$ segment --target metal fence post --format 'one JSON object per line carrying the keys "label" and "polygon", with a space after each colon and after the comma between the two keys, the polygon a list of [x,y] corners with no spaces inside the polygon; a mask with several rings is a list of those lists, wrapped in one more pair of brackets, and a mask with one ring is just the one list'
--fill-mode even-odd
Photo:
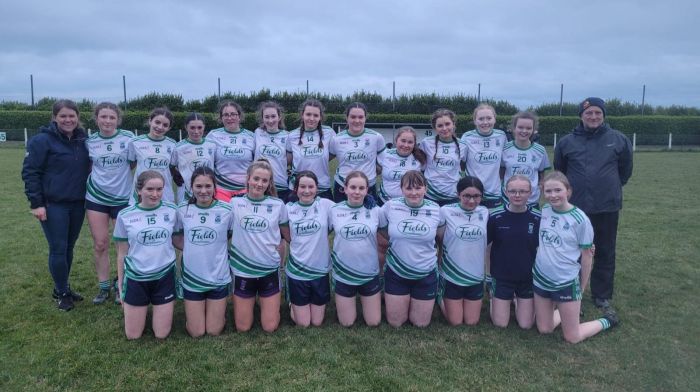
{"label": "metal fence post", "polygon": [[553,146],[554,147],[556,147],[557,141],[557,133],[554,133]]}
{"label": "metal fence post", "polygon": [[28,143],[28,141],[27,128],[24,128],[24,139],[25,149]]}
{"label": "metal fence post", "polygon": [[636,151],[636,133],[633,133],[633,142],[632,140],[633,148],[633,152]]}
{"label": "metal fence post", "polygon": [[669,133],[668,142],[668,150],[671,150],[672,148],[672,133]]}

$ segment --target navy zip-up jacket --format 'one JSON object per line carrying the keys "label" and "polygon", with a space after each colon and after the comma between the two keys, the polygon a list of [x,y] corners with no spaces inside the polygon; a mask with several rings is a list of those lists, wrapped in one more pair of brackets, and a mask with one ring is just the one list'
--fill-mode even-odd
{"label": "navy zip-up jacket", "polygon": [[86,144],[86,133],[80,128],[75,129],[70,139],[58,129],[56,121],[40,128],[40,133],[31,138],[28,144],[22,170],[22,178],[25,184],[25,193],[30,203],[30,208],[44,207],[50,202],[68,202],[85,201],[86,183],[90,169],[90,162]]}
{"label": "navy zip-up jacket", "polygon": [[619,211],[622,207],[622,188],[632,175],[633,163],[633,156],[631,142],[624,134],[611,128],[605,123],[595,130],[588,132],[581,122],[570,134],[565,136],[557,143],[554,154],[554,168],[564,173],[567,177],[573,189],[570,203],[582,209],[587,214],[592,214]]}

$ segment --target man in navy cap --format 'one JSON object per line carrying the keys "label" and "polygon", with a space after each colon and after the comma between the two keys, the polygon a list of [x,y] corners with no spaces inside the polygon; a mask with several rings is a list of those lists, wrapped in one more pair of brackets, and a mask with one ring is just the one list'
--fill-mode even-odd
{"label": "man in navy cap", "polygon": [[615,266],[615,252],[619,211],[622,207],[622,188],[631,177],[633,166],[633,158],[631,142],[625,135],[605,123],[605,103],[601,98],[591,97],[584,100],[579,106],[580,123],[571,133],[563,137],[555,147],[554,158],[554,168],[565,173],[573,189],[571,203],[584,211],[591,221],[594,231],[595,259],[590,279],[591,293],[595,306],[605,311],[614,311],[609,300],[612,300]]}

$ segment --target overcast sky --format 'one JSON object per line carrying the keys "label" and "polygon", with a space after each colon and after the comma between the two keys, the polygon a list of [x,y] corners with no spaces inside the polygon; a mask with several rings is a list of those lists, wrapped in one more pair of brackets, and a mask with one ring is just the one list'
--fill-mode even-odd
{"label": "overcast sky", "polygon": [[318,1],[154,0],[90,1],[2,0],[0,23],[0,100],[30,101],[30,73],[34,76],[35,100],[45,96],[116,101],[123,100],[122,75],[126,75],[128,99],[154,91],[182,94],[185,99],[201,99],[217,92],[217,78],[221,77],[221,90],[246,93],[264,88],[276,91],[305,91],[308,78],[311,91],[347,95],[360,89],[391,96],[393,80],[398,93],[476,94],[480,82],[482,97],[507,100],[522,108],[559,101],[560,83],[564,84],[564,102],[577,102],[590,95],[642,103],[642,86],[646,84],[646,102],[652,105],[683,105],[700,107],[700,3],[696,0],[668,1],[518,1],[512,0],[434,1]]}

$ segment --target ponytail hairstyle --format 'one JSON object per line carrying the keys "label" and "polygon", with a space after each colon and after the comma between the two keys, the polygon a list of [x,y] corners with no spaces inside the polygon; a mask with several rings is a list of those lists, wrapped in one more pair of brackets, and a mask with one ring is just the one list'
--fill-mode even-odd
{"label": "ponytail hairstyle", "polygon": [[254,170],[259,169],[263,169],[268,171],[270,175],[270,180],[268,186],[264,193],[264,194],[269,196],[278,197],[275,185],[273,179],[273,171],[272,167],[267,159],[261,158],[251,163],[247,170],[246,183],[246,187],[248,186],[247,183]]}
{"label": "ponytail hairstyle", "polygon": [[276,102],[272,101],[266,101],[259,104],[256,114],[259,126],[263,130],[267,131],[266,127],[263,120],[263,113],[265,109],[271,108],[275,109],[279,118],[278,123],[278,129],[282,130],[286,128],[284,121],[284,108]]}
{"label": "ponytail hairstyle", "polygon": [[318,99],[308,98],[301,104],[299,112],[300,122],[300,136],[299,140],[298,145],[302,145],[302,137],[305,130],[303,115],[306,107],[315,107],[319,109],[320,113],[320,118],[316,129],[319,133],[319,140],[318,147],[322,149],[323,147],[323,132],[322,123],[325,119],[325,107]]}
{"label": "ponytail hairstyle", "polygon": [[398,140],[401,135],[405,133],[411,133],[414,139],[414,146],[412,152],[414,158],[420,162],[422,168],[425,166],[427,159],[425,152],[420,149],[418,145],[417,136],[414,128],[410,126],[403,126],[398,129],[396,136],[394,140],[395,146]]}
{"label": "ponytail hairstyle", "polygon": [[152,170],[146,170],[140,174],[137,178],[135,186],[137,193],[137,200],[139,204],[142,200],[140,194],[137,192],[141,191],[147,182],[152,179],[160,179],[165,187],[165,180],[162,174],[156,171]]}
{"label": "ponytail hairstyle", "polygon": [[[431,118],[431,123],[434,130],[436,127],[437,120],[442,117],[449,117],[456,129],[456,115],[452,110],[442,108],[435,111]],[[453,131],[452,137],[452,141],[455,142],[458,158],[461,154],[459,143]],[[435,152],[433,158],[434,160],[437,156],[439,136],[436,131],[435,140]]]}
{"label": "ponytail hairstyle", "polygon": [[[193,189],[194,182],[197,177],[202,176],[208,177],[212,181],[214,188],[213,187],[214,192],[213,199],[216,200],[216,179],[214,170],[207,166],[200,166],[195,169],[192,174],[190,182],[190,189]],[[193,192],[192,196],[188,200],[188,204],[196,204],[196,197]]]}

